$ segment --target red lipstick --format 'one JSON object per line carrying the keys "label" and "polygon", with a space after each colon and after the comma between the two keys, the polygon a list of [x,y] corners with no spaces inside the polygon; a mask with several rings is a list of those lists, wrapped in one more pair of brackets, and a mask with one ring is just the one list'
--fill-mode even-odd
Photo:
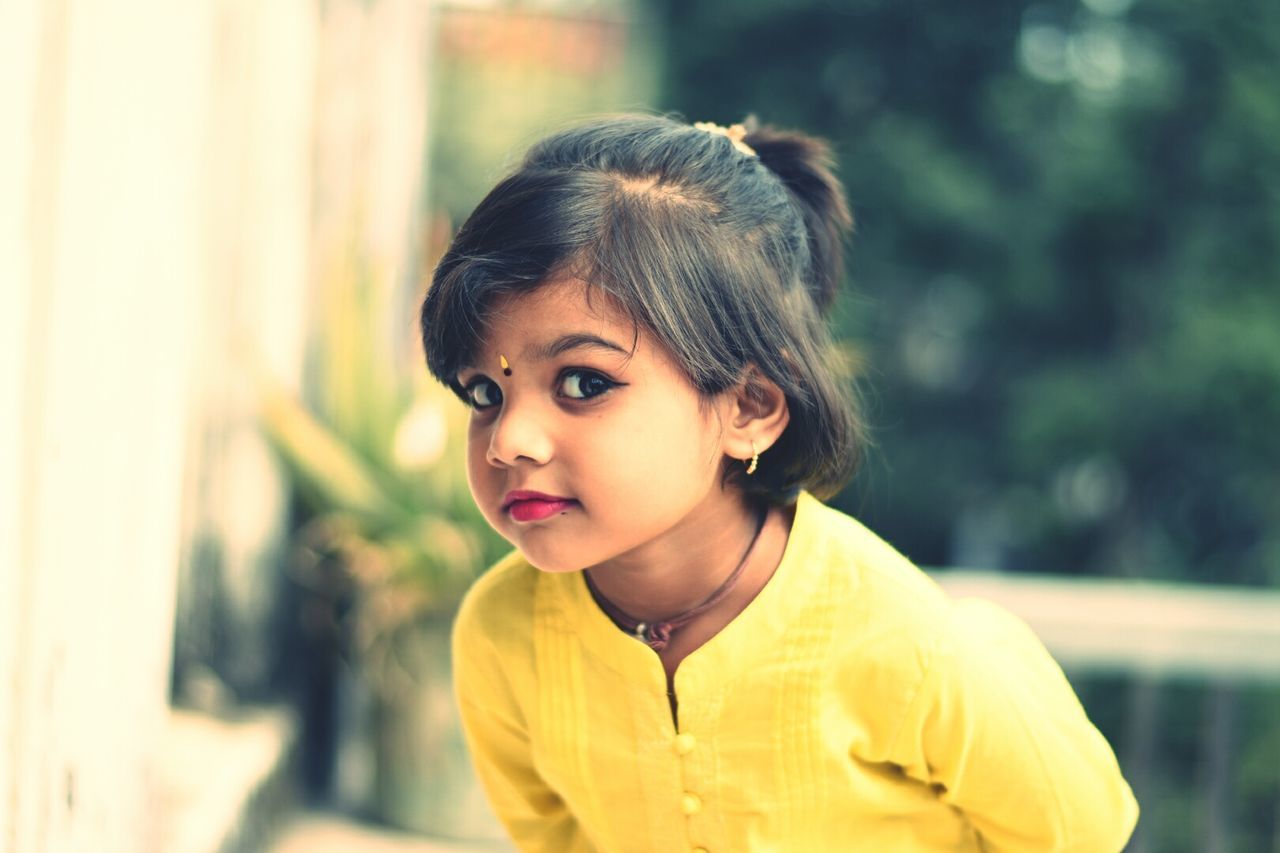
{"label": "red lipstick", "polygon": [[503,511],[508,513],[516,522],[530,522],[544,519],[561,512],[578,502],[575,499],[526,490],[513,490],[505,496],[502,506]]}

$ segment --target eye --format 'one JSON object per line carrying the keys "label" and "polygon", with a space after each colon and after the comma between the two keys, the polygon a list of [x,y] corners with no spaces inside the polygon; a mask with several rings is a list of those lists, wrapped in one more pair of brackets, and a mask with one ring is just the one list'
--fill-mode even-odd
{"label": "eye", "polygon": [[584,400],[600,396],[618,385],[596,372],[578,369],[564,371],[560,378],[560,389],[562,395],[571,399]]}
{"label": "eye", "polygon": [[463,389],[472,408],[479,410],[484,410],[501,403],[502,399],[501,391],[495,383],[485,378],[480,378],[473,381]]}

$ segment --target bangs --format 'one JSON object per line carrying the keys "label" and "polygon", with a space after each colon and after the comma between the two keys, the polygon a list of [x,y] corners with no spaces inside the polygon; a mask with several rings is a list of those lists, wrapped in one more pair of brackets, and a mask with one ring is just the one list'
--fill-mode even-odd
{"label": "bangs", "polygon": [[[714,221],[720,209],[709,199],[696,197],[657,178],[623,177],[579,172],[543,174],[500,183],[466,222],[437,269],[422,308],[421,327],[428,365],[433,375],[461,395],[455,375],[471,363],[484,343],[490,313],[498,299],[528,295],[547,283],[572,277],[587,284],[588,303],[598,293],[668,350],[693,385],[704,394],[718,393],[733,383],[742,351],[725,345],[750,325],[719,299],[723,287],[734,287],[742,271],[744,257],[726,249],[727,237]],[[751,272],[763,279],[777,277],[766,264]],[[688,334],[689,329],[714,329],[714,334]]]}

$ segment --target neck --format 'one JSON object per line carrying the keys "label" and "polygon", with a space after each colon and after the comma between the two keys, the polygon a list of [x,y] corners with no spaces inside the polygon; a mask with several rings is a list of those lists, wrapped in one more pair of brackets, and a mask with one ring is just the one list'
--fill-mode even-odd
{"label": "neck", "polygon": [[[726,580],[741,560],[756,531],[760,510],[750,505],[739,495],[700,507],[659,539],[588,569],[592,583],[601,594],[622,610],[640,620],[661,620],[699,605]],[[744,582],[756,566],[769,558],[758,542],[743,570]]]}

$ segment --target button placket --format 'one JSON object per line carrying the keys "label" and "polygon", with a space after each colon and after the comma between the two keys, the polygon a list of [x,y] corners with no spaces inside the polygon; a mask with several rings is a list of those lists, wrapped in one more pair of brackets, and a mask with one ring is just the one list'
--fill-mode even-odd
{"label": "button placket", "polygon": [[698,745],[698,738],[685,730],[671,739],[671,751],[676,754],[681,778],[684,783],[684,793],[680,793],[680,811],[686,818],[686,833],[689,833],[689,844],[691,850],[702,850],[706,848],[695,847],[696,836],[694,832],[695,825],[692,821],[703,809],[703,799],[689,789],[697,785],[693,766],[697,764],[691,757]]}
{"label": "button placket", "polygon": [[681,692],[687,712],[681,715],[682,724],[669,745],[676,757],[683,788],[678,795],[678,806],[685,819],[686,849],[694,853],[707,853],[711,816],[707,812],[707,805],[703,797],[713,783],[714,758],[709,751],[709,740],[693,733],[707,734],[718,712],[720,697],[717,692],[708,693],[703,677],[703,666],[696,660],[685,661],[677,675],[677,690]]}
{"label": "button placket", "polygon": [[[681,732],[675,736],[671,744],[673,752],[680,758],[681,775],[685,784],[685,790],[680,796],[680,810],[688,820],[687,830],[693,837],[695,824],[691,821],[703,811],[704,805],[702,797],[688,788],[696,787],[697,781],[691,765],[695,765],[692,755],[698,747],[698,741],[695,735],[687,732]],[[707,850],[701,846],[694,846],[696,838],[690,837],[691,850],[695,853]]]}

